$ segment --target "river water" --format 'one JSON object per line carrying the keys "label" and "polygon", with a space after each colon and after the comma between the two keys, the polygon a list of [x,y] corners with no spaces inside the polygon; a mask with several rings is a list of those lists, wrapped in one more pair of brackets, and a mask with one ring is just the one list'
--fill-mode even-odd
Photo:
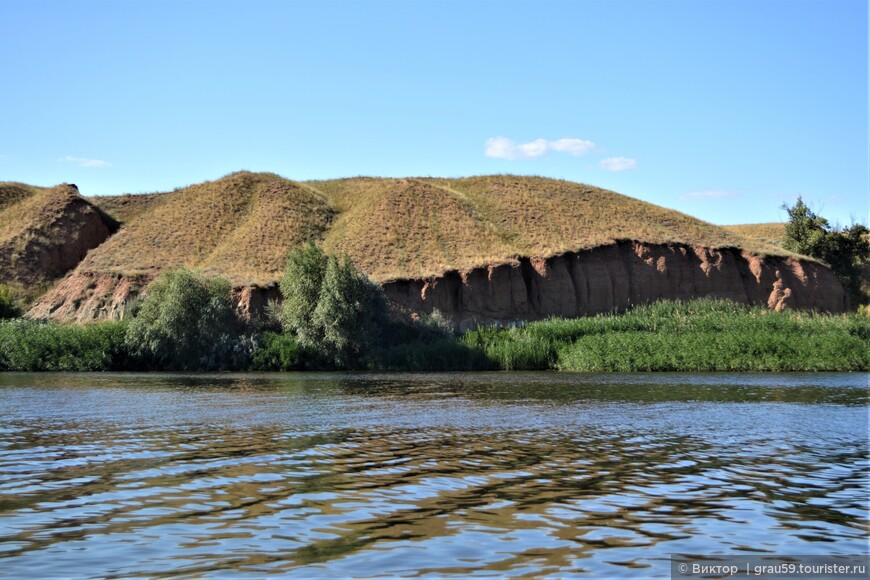
{"label": "river water", "polygon": [[93,577],[160,576],[259,577],[271,573],[300,578],[491,576],[670,577],[670,554],[866,554],[870,468],[868,460],[868,374],[730,375],[726,374],[584,375],[543,373],[425,375],[315,374],[178,375],[90,374],[0,374],[0,577]]}

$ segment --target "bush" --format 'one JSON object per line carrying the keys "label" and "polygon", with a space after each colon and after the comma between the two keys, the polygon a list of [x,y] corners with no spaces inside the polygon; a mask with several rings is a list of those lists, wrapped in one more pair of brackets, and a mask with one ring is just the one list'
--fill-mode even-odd
{"label": "bush", "polygon": [[282,371],[299,370],[303,368],[301,350],[295,339],[290,335],[267,331],[258,336],[257,345],[252,353],[251,370],[260,371]]}
{"label": "bush", "polygon": [[309,242],[305,247],[294,250],[288,255],[286,268],[279,285],[283,299],[280,316],[281,324],[286,332],[292,332],[297,338],[300,344],[313,346],[319,344],[322,339],[322,328],[313,323],[313,314],[318,302],[328,263],[328,256],[319,248]]}
{"label": "bush", "polygon": [[205,370],[244,367],[251,350],[250,341],[240,336],[238,323],[233,307],[230,283],[224,279],[207,278],[184,269],[165,272],[148,287],[137,316],[130,323],[125,340],[132,353],[141,358],[148,367],[164,370]]}
{"label": "bush", "polygon": [[106,371],[129,370],[131,363],[125,343],[127,323],[117,321],[83,325],[65,325],[20,319],[0,323],[0,371]]}
{"label": "bush", "polygon": [[281,289],[285,299],[281,318],[285,331],[293,334],[300,346],[315,351],[340,368],[352,368],[358,364],[362,355],[377,343],[381,330],[387,320],[386,301],[380,288],[356,269],[348,257],[328,256],[315,246],[310,245],[294,251],[288,256],[288,265],[281,282]]}
{"label": "bush", "polygon": [[0,284],[0,319],[19,318],[23,313],[18,297],[11,287],[6,285]]}

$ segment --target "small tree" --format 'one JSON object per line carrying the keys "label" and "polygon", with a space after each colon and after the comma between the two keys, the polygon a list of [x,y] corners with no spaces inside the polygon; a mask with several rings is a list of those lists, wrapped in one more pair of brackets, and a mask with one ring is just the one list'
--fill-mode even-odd
{"label": "small tree", "polygon": [[864,261],[870,258],[870,241],[868,241],[868,228],[862,224],[852,224],[849,228],[831,227],[828,220],[814,213],[799,197],[794,206],[783,205],[789,216],[789,222],[785,225],[786,234],[784,247],[789,250],[816,258],[828,264],[839,279],[853,301],[860,304],[867,301],[867,297],[861,295],[861,272]]}
{"label": "small tree", "polygon": [[322,329],[313,322],[313,314],[317,304],[327,267],[328,258],[322,250],[310,242],[304,247],[293,250],[288,256],[286,269],[280,282],[280,288],[283,299],[280,316],[281,324],[285,331],[295,334],[300,344],[307,347],[317,345],[322,338]]}
{"label": "small tree", "polygon": [[138,313],[127,330],[126,343],[132,352],[157,368],[179,370],[210,369],[225,367],[235,362],[231,360],[237,334],[237,321],[233,307],[230,283],[224,279],[208,278],[185,269],[178,269],[165,272],[149,286]]}
{"label": "small tree", "polygon": [[376,342],[381,328],[386,320],[386,301],[380,288],[356,269],[348,257],[329,256],[312,244],[292,251],[288,257],[288,264],[281,282],[281,290],[284,297],[281,319],[285,331],[293,334],[301,346],[314,350],[340,367],[353,367],[366,350]]}
{"label": "small tree", "polygon": [[321,331],[321,345],[338,366],[345,367],[354,366],[361,354],[376,342],[383,322],[386,318],[386,302],[380,289],[364,275],[357,271],[350,259],[346,256],[339,258],[330,256],[317,305],[313,313],[313,322]]}

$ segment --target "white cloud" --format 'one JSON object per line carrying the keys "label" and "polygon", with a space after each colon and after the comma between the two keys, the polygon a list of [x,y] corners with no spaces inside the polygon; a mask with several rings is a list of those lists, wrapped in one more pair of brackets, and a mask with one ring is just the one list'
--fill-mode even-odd
{"label": "white cloud", "polygon": [[682,200],[709,200],[720,199],[739,196],[740,194],[733,191],[721,189],[707,189],[703,190],[693,190],[679,197]]}
{"label": "white cloud", "polygon": [[509,138],[499,136],[487,140],[485,146],[485,157],[513,160],[538,158],[545,155],[552,151],[568,153],[573,156],[579,156],[594,150],[596,146],[592,141],[571,138],[565,138],[554,140],[537,139],[531,142],[518,144]]}
{"label": "white cloud", "polygon": [[612,157],[610,158],[602,159],[598,164],[600,168],[614,172],[619,172],[636,169],[637,165],[637,161],[634,159],[622,157]]}
{"label": "white cloud", "polygon": [[99,168],[111,166],[111,163],[103,160],[68,156],[66,156],[59,159],[59,161],[66,162],[72,162],[77,164],[81,167],[90,168]]}
{"label": "white cloud", "polygon": [[574,156],[579,156],[595,150],[596,147],[593,141],[569,138],[564,138],[550,142],[550,147],[555,151],[566,152]]}

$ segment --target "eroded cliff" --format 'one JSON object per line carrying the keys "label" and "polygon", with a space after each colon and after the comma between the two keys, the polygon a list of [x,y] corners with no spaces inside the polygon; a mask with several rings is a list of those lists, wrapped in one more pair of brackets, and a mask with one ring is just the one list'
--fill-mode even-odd
{"label": "eroded cliff", "polygon": [[[735,249],[695,248],[681,244],[659,245],[624,240],[612,245],[545,258],[518,258],[512,262],[461,271],[451,271],[438,277],[389,281],[381,285],[395,310],[406,315],[429,313],[437,309],[458,328],[465,329],[481,324],[508,324],[554,317],[572,317],[624,310],[632,306],[667,299],[687,300],[702,297],[729,299],[741,303],[765,305],[773,309],[793,308],[838,313],[847,309],[847,297],[841,285],[829,268],[808,260],[775,256],[763,257]],[[30,317],[82,321],[105,318],[121,318],[154,276],[129,276],[75,271],[42,297],[29,313]],[[234,293],[239,312],[246,318],[260,315],[269,300],[281,298],[275,285],[264,288],[253,286],[238,287]]]}
{"label": "eroded cliff", "polygon": [[681,244],[658,245],[622,240],[615,244],[578,252],[571,252],[547,258],[520,258],[510,263],[462,271],[451,271],[442,276],[428,279],[390,281],[382,285],[387,297],[401,312],[428,313],[437,309],[459,328],[464,329],[480,324],[505,324],[556,317],[572,317],[624,310],[632,306],[667,299],[687,300],[702,297],[729,299],[741,303],[765,305],[772,309],[794,308],[837,313],[846,310],[846,293],[830,269],[815,262],[794,258],[757,256],[735,249],[694,248]]}

